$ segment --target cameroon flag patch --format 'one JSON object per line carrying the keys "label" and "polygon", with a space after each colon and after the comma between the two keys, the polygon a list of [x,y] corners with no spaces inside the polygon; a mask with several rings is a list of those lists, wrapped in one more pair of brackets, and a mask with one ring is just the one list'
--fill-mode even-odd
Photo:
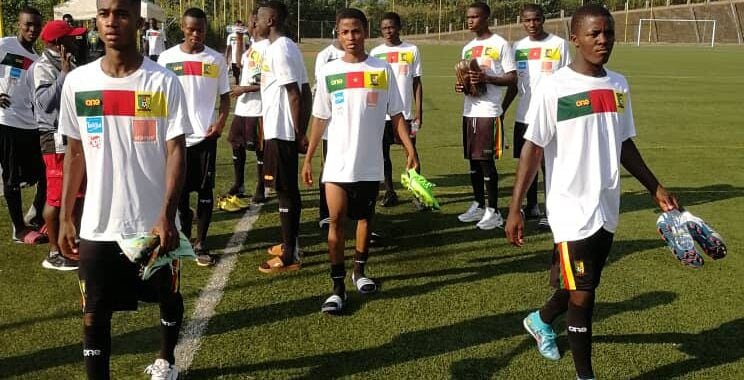
{"label": "cameroon flag patch", "polygon": [[212,78],[217,78],[219,73],[218,65],[197,61],[185,61],[183,62],[174,62],[166,64],[166,68],[170,70],[179,76],[202,76]]}
{"label": "cameroon flag patch", "polygon": [[331,75],[326,77],[326,85],[329,93],[347,89],[361,88],[385,90],[388,88],[387,76],[385,70],[378,71],[350,72]]}
{"label": "cameroon flag patch", "polygon": [[20,69],[26,70],[30,67],[33,62],[32,60],[24,56],[11,53],[7,53],[3,59],[0,63],[1,64],[9,66]]}
{"label": "cameroon flag patch", "polygon": [[608,89],[602,89],[598,90],[593,90],[562,97],[558,99],[557,120],[558,122],[598,113],[617,112],[623,113],[625,106],[624,94]]}
{"label": "cameroon flag patch", "polygon": [[167,101],[164,92],[141,92],[118,90],[105,90],[101,91],[93,91],[75,92],[76,115],[80,117],[95,116],[126,116],[149,117],[164,117],[168,115],[167,108]]}

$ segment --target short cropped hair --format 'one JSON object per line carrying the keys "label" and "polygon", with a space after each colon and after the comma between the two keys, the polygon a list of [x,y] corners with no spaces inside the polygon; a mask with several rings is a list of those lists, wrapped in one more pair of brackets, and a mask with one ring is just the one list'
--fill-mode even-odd
{"label": "short cropped hair", "polygon": [[401,19],[399,15],[395,12],[387,12],[385,13],[384,13],[381,19],[381,21],[386,20],[392,20],[399,29],[402,25]]}
{"label": "short cropped hair", "polygon": [[364,13],[360,10],[355,8],[343,8],[336,12],[336,24],[338,24],[341,19],[354,19],[359,20],[362,24],[365,30],[369,30],[368,27],[368,20]]}
{"label": "short cropped hair", "polygon": [[184,12],[183,17],[189,17],[206,20],[207,18],[206,14],[202,9],[194,7],[188,9]]}
{"label": "short cropped hair", "polygon": [[579,26],[583,20],[588,17],[605,17],[611,21],[614,26],[614,19],[608,9],[601,5],[597,4],[589,4],[580,7],[576,10],[571,19],[571,34],[576,33]]}
{"label": "short cropped hair", "polygon": [[542,8],[539,4],[529,3],[525,3],[521,10],[522,14],[526,12],[534,12],[541,17],[542,20],[545,20],[544,12]]}
{"label": "short cropped hair", "polygon": [[274,0],[263,2],[259,4],[259,8],[262,7],[270,8],[274,11],[277,23],[278,24],[283,26],[287,20],[288,14],[288,10],[286,5],[282,2]]}
{"label": "short cropped hair", "polygon": [[469,8],[473,8],[480,9],[482,13],[484,13],[486,18],[489,18],[491,12],[490,8],[487,3],[481,2],[474,2],[467,7]]}

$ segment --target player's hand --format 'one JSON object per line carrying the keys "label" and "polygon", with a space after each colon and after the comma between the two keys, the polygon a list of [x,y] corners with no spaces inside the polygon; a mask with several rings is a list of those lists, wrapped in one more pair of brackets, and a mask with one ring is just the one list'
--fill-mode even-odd
{"label": "player's hand", "polygon": [[510,209],[507,219],[506,223],[505,230],[507,241],[513,245],[518,247],[522,247],[524,243],[523,237],[524,225],[524,218],[521,211],[516,212]]}
{"label": "player's hand", "polygon": [[71,60],[72,58],[72,54],[67,52],[67,49],[63,46],[65,45],[59,45],[60,55],[61,68],[61,72],[65,73],[69,73],[69,72],[72,68]]}
{"label": "player's hand", "polygon": [[79,259],[79,255],[77,241],[77,233],[74,221],[70,221],[60,220],[58,236],[58,241],[57,241],[61,254],[67,258],[75,260]]}
{"label": "player's hand", "polygon": [[217,139],[221,136],[222,130],[225,127],[220,127],[214,124],[210,126],[208,130],[207,129],[207,134],[205,135],[205,139]]}
{"label": "player's hand", "polygon": [[420,131],[423,127],[422,119],[420,117],[416,117],[412,122],[413,123],[418,123],[418,128]]}
{"label": "player's hand", "polygon": [[0,93],[0,107],[3,108],[8,108],[11,106],[10,97],[8,94],[4,93]]}
{"label": "player's hand", "polygon": [[415,154],[409,154],[407,157],[407,162],[406,166],[407,170],[413,169],[417,171],[418,173],[419,167],[419,163],[417,159]]}
{"label": "player's hand", "polygon": [[464,85],[458,82],[456,82],[454,88],[456,93],[463,93],[464,91]]}
{"label": "player's hand", "polygon": [[302,171],[301,169],[301,174],[303,182],[306,186],[307,187],[312,187],[313,183],[312,165],[311,160],[305,159],[303,162]]}
{"label": "player's hand", "polygon": [[300,154],[306,154],[309,146],[309,141],[306,135],[303,134],[301,135],[296,136],[296,140],[298,152]]}
{"label": "player's hand", "polygon": [[243,94],[244,93],[243,88],[242,86],[235,86],[231,89],[230,96],[233,98],[235,98]]}
{"label": "player's hand", "polygon": [[661,210],[665,212],[680,208],[676,196],[669,192],[661,185],[659,185],[656,190],[656,192],[654,195],[654,199]]}
{"label": "player's hand", "polygon": [[159,254],[161,255],[171,251],[179,247],[180,243],[180,239],[179,234],[175,226],[174,222],[165,217],[161,216],[153,227],[151,231],[152,234],[158,236],[160,239],[160,247]]}
{"label": "player's hand", "polygon": [[484,83],[486,79],[485,74],[483,71],[476,71],[470,70],[469,73],[470,83],[473,85],[477,85],[481,83]]}

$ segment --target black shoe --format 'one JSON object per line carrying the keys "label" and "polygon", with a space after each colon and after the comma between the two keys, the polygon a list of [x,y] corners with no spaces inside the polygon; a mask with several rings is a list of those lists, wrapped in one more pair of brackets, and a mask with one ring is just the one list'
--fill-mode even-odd
{"label": "black shoe", "polygon": [[51,269],[63,271],[70,271],[78,269],[78,261],[69,259],[65,257],[58,252],[50,252],[48,256],[42,263],[42,267],[47,269]]}
{"label": "black shoe", "polygon": [[393,191],[386,191],[382,199],[379,204],[383,207],[390,207],[394,206],[398,203],[398,199],[397,194]]}
{"label": "black shoe", "polygon": [[523,209],[523,211],[525,215],[528,220],[532,220],[540,218],[542,215],[541,211],[538,205],[534,204],[535,205],[529,205]]}
{"label": "black shoe", "polygon": [[251,202],[255,204],[261,203],[265,203],[266,201],[266,196],[265,198],[264,194],[260,194],[256,193],[258,194],[254,194],[251,199]]}
{"label": "black shoe", "polygon": [[369,241],[370,246],[374,247],[378,247],[382,245],[383,241],[383,236],[379,233],[375,232],[371,232],[370,234]]}

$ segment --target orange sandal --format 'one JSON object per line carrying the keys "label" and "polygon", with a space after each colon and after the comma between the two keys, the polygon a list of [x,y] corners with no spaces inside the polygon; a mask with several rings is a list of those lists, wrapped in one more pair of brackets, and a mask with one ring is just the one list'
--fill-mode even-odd
{"label": "orange sandal", "polygon": [[282,261],[281,257],[275,257],[270,259],[259,266],[258,270],[263,273],[271,274],[272,273],[279,273],[299,270],[301,268],[301,264],[298,260],[290,264],[286,264]]}

